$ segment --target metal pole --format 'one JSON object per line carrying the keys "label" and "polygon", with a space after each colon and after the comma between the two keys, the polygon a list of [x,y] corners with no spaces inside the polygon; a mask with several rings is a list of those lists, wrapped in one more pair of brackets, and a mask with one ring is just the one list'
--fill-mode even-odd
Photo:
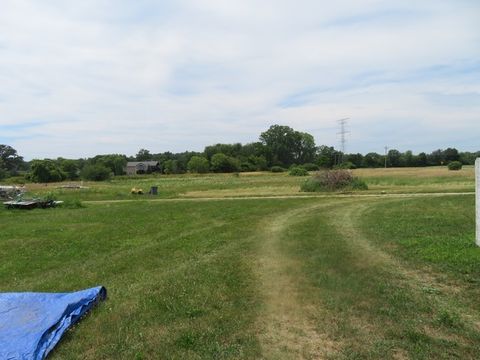
{"label": "metal pole", "polygon": [[386,170],[387,166],[387,160],[388,152],[387,154],[388,148],[389,147],[385,146],[385,153],[384,166]]}
{"label": "metal pole", "polygon": [[476,245],[480,247],[480,158],[477,158],[475,164],[475,168],[476,188]]}

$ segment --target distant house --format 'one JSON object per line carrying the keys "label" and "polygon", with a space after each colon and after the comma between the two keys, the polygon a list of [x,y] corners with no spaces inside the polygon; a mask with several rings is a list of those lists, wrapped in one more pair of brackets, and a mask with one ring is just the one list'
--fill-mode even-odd
{"label": "distant house", "polygon": [[149,173],[157,171],[160,169],[158,161],[144,161],[142,162],[127,162],[127,167],[126,165],[125,171],[127,175],[132,175]]}

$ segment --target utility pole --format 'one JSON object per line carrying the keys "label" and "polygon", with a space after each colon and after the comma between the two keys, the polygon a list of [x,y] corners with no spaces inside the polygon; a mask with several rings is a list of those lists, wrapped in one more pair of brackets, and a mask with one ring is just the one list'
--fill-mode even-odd
{"label": "utility pole", "polygon": [[346,130],[347,119],[348,120],[350,119],[348,118],[343,118],[336,121],[338,122],[340,126],[340,132],[336,133],[339,134],[341,138],[341,152],[339,162],[340,165],[343,161],[343,155],[345,154],[346,146],[346,134],[350,132]]}
{"label": "utility pole", "polygon": [[386,170],[387,167],[387,162],[388,152],[388,148],[389,147],[385,146],[385,153],[384,166]]}

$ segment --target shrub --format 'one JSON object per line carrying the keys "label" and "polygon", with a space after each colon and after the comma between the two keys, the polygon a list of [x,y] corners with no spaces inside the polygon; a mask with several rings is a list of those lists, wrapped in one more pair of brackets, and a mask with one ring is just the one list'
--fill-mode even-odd
{"label": "shrub", "polygon": [[295,168],[291,168],[289,172],[289,175],[294,176],[306,176],[308,175],[308,171],[302,167],[293,167]]}
{"label": "shrub", "polygon": [[60,168],[57,163],[49,159],[43,160],[33,160],[31,164],[31,171],[29,175],[30,179],[34,182],[40,182],[44,183],[49,182],[57,182],[65,180],[66,175]]}
{"label": "shrub", "polygon": [[111,169],[110,169],[105,166],[101,164],[97,164],[93,165],[87,165],[82,169],[81,174],[80,173],[82,179],[86,180],[97,181],[102,181],[107,180],[110,178],[111,174]]}
{"label": "shrub", "polygon": [[368,188],[367,184],[361,179],[353,176],[351,172],[346,170],[326,170],[318,173],[301,185],[301,191],[308,192],[332,191],[343,190],[367,190]]}
{"label": "shrub", "polygon": [[226,155],[222,153],[217,153],[212,156],[211,161],[211,169],[215,172],[225,173],[234,172],[238,172],[240,169],[240,161],[237,159]]}
{"label": "shrub", "polygon": [[173,160],[169,159],[171,160],[166,160],[163,165],[163,172],[166,174],[176,174],[180,173],[180,171],[177,160]]}
{"label": "shrub", "polygon": [[73,209],[84,208],[85,206],[81,201],[80,199],[67,199],[60,205],[61,207],[66,208]]}
{"label": "shrub", "polygon": [[48,201],[55,201],[57,200],[57,196],[56,192],[52,191],[47,191],[43,196],[43,200]]}
{"label": "shrub", "polygon": [[319,170],[319,166],[315,164],[311,163],[305,163],[307,164],[303,164],[302,167],[303,168],[308,171],[317,171]]}
{"label": "shrub", "polygon": [[276,173],[284,172],[286,170],[282,167],[278,166],[272,166],[270,170],[271,172]]}
{"label": "shrub", "polygon": [[347,161],[348,162],[344,162],[335,166],[334,165],[334,169],[356,169],[356,165],[351,162]]}
{"label": "shrub", "polygon": [[368,190],[368,186],[365,181],[361,179],[358,177],[353,177],[353,181],[351,182],[350,187],[353,190]]}
{"label": "shrub", "polygon": [[208,160],[204,157],[200,156],[192,156],[192,157],[188,163],[187,166],[188,171],[192,173],[207,173],[209,170],[209,164]]}
{"label": "shrub", "polygon": [[448,164],[448,169],[451,170],[461,170],[462,168],[462,163],[458,161],[453,161]]}
{"label": "shrub", "polygon": [[61,162],[61,167],[62,171],[66,174],[66,178],[70,180],[74,180],[78,179],[79,175],[79,169],[76,161],[74,160],[70,160],[66,159]]}
{"label": "shrub", "polygon": [[268,168],[266,159],[262,156],[257,156],[251,155],[241,163],[241,171],[249,171],[249,172],[266,170]]}
{"label": "shrub", "polygon": [[8,178],[8,182],[12,184],[19,184],[21,185],[26,183],[29,179],[24,175],[17,175],[19,176],[10,177]]}

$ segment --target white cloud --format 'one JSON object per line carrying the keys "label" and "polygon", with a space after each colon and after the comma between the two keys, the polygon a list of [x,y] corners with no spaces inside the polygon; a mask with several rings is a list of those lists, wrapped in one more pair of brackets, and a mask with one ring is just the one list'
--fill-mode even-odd
{"label": "white cloud", "polygon": [[[352,131],[348,150],[364,152],[382,148],[386,140],[403,149],[425,150],[425,131],[436,138],[427,145],[438,147],[450,146],[450,140],[462,148],[473,150],[472,131],[479,131],[480,107],[471,100],[480,94],[480,41],[477,20],[480,14],[480,5],[473,1],[433,1],[393,3],[385,0],[327,2],[279,0],[254,1],[186,0],[160,3],[152,0],[126,1],[65,1],[5,0],[0,15],[0,143],[7,142],[28,158],[66,156],[76,157],[115,152],[133,154],[142,146],[154,152],[167,151],[198,150],[214,142],[255,141],[260,133],[273,123],[283,123],[314,134],[318,143],[336,144],[334,119],[350,115]],[[403,129],[417,123],[421,131],[411,131],[407,140]]]}

